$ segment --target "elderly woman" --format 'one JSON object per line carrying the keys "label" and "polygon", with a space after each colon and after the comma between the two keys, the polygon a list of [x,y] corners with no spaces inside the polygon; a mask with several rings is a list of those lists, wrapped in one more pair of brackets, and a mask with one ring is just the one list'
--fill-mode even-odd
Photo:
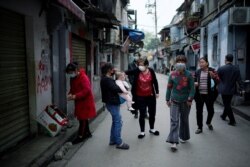
{"label": "elderly woman", "polygon": [[175,71],[172,72],[169,77],[168,82],[166,96],[166,102],[170,109],[171,124],[170,131],[169,135],[166,141],[167,142],[171,143],[171,150],[176,152],[177,148],[177,144],[179,144],[179,140],[184,143],[185,141],[190,139],[189,124],[189,114],[195,92],[194,85],[194,81],[192,76],[190,72],[186,70],[186,64],[187,60],[185,56],[181,55],[180,55],[176,57]]}
{"label": "elderly woman", "polygon": [[138,59],[138,68],[128,71],[124,72],[128,75],[134,75],[134,82],[132,86],[132,94],[136,96],[135,101],[136,104],[140,113],[139,120],[140,127],[141,131],[139,135],[138,136],[139,140],[145,137],[145,118],[148,107],[149,119],[149,124],[150,128],[149,132],[155,136],[159,136],[159,131],[155,130],[154,127],[156,111],[156,100],[159,96],[158,82],[154,70],[148,67],[149,63],[147,59],[146,60],[142,59]]}

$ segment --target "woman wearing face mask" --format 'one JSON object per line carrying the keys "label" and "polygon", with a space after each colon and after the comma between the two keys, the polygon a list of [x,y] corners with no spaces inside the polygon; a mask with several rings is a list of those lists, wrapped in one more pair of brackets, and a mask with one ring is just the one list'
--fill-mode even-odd
{"label": "woman wearing face mask", "polygon": [[213,130],[213,127],[211,123],[214,113],[214,101],[215,101],[218,94],[216,86],[219,81],[219,78],[216,72],[213,68],[209,67],[209,65],[208,61],[206,57],[203,57],[199,59],[199,65],[200,69],[196,71],[195,76],[195,80],[196,92],[195,96],[197,115],[197,122],[198,128],[195,133],[198,134],[202,133],[203,121],[203,107],[205,102],[207,108],[208,114],[206,123],[208,127],[209,130]]}
{"label": "woman wearing face mask", "polygon": [[154,135],[157,136],[159,135],[159,131],[155,130],[154,127],[156,111],[156,100],[159,96],[158,82],[154,70],[148,67],[150,65],[149,64],[148,60],[145,60],[140,58],[138,61],[138,66],[139,67],[134,70],[124,72],[128,75],[134,75],[134,82],[132,86],[132,93],[136,95],[135,104],[136,102],[139,112],[140,112],[139,121],[141,133],[138,136],[139,140],[145,137],[145,117],[148,107],[149,119],[149,124],[150,128],[149,132]]}
{"label": "woman wearing face mask", "polygon": [[192,76],[190,72],[186,70],[186,64],[187,60],[185,56],[184,55],[180,55],[176,57],[175,71],[172,72],[169,77],[168,82],[166,96],[166,102],[167,104],[170,108],[170,113],[171,121],[170,132],[168,137],[166,141],[167,142],[171,143],[171,150],[176,152],[177,148],[177,144],[179,144],[179,141],[184,143],[185,141],[190,139],[189,124],[189,114],[195,92],[194,85],[194,81]]}
{"label": "woman wearing face mask", "polygon": [[73,63],[69,63],[66,68],[66,72],[67,74],[70,78],[70,90],[67,97],[68,100],[74,100],[75,104],[75,115],[79,122],[79,124],[78,137],[71,143],[76,144],[83,141],[84,139],[92,136],[89,127],[88,119],[93,118],[96,116],[96,112],[94,98],[92,93],[91,86],[90,82],[84,70],[82,69],[78,70],[77,66],[79,65],[75,62]]}

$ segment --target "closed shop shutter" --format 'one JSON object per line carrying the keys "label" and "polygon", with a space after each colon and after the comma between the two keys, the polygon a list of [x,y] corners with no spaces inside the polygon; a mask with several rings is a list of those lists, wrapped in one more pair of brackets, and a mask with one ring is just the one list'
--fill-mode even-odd
{"label": "closed shop shutter", "polygon": [[73,36],[72,39],[72,49],[73,61],[77,61],[79,65],[79,67],[84,68],[82,69],[86,69],[86,46],[85,41],[81,39],[76,36]]}
{"label": "closed shop shutter", "polygon": [[13,12],[0,8],[0,74],[0,153],[8,148],[13,146],[23,139],[29,135],[30,128],[29,127],[29,118],[28,95],[27,72],[26,60],[25,41],[25,34],[24,17]]}

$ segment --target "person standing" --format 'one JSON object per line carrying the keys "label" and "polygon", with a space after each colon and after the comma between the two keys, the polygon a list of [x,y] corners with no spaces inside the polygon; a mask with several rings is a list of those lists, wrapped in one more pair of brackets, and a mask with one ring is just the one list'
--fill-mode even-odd
{"label": "person standing", "polygon": [[121,137],[122,123],[122,118],[120,112],[120,102],[119,93],[123,93],[123,92],[116,83],[113,77],[115,73],[115,71],[113,65],[109,63],[104,64],[101,69],[103,75],[100,84],[101,86],[102,100],[106,105],[107,110],[110,112],[112,119],[112,123],[111,128],[109,145],[116,145],[116,148],[121,149],[129,149],[129,145],[123,142]]}
{"label": "person standing", "polygon": [[[138,65],[136,64],[139,62],[137,62],[139,58],[139,55],[135,55],[137,56],[134,56],[134,58],[133,62],[129,63],[128,68],[129,71],[134,70],[136,69]],[[134,114],[134,118],[136,118],[137,120],[138,116],[138,108],[136,103],[132,104],[132,106],[134,109],[134,110],[130,112],[133,114]],[[129,75],[128,78],[131,85],[133,88],[134,82],[134,75]],[[136,95],[135,93],[134,95],[132,91],[132,97],[134,98],[131,100],[135,101],[136,97]]]}
{"label": "person standing", "polygon": [[242,82],[239,68],[238,68],[232,64],[234,58],[232,54],[228,54],[225,58],[225,65],[221,67],[218,69],[218,73],[220,80],[220,82],[218,86],[219,93],[221,94],[224,106],[224,110],[222,115],[220,116],[222,120],[226,120],[227,115],[229,118],[229,125],[234,126],[236,125],[236,123],[233,112],[232,113],[231,103],[233,96],[237,91],[237,84],[239,85],[239,89],[241,94],[244,94],[244,91],[243,82]]}
{"label": "person standing", "polygon": [[89,128],[89,124],[88,119],[94,118],[96,116],[96,112],[94,98],[92,93],[90,81],[89,81],[88,77],[85,72],[84,69],[78,69],[78,63],[74,62],[75,63],[69,63],[66,68],[66,72],[67,74],[70,78],[70,90],[67,97],[68,100],[74,100],[75,104],[75,115],[79,122],[78,137],[71,143],[76,144],[83,141],[84,139],[92,136]]}
{"label": "person standing", "polygon": [[177,148],[177,144],[179,144],[179,140],[184,143],[185,141],[190,139],[189,122],[189,116],[190,110],[194,96],[195,92],[193,76],[192,76],[191,72],[187,71],[186,68],[187,59],[184,55],[180,55],[176,57],[175,71],[171,72],[168,81],[166,95],[166,103],[170,108],[170,116],[171,121],[170,132],[167,138],[166,142],[171,143],[171,150],[176,152]]}
{"label": "person standing", "polygon": [[140,113],[139,119],[139,123],[141,132],[138,136],[139,140],[145,137],[145,118],[148,107],[149,119],[149,124],[150,128],[149,132],[155,136],[159,136],[159,131],[155,130],[154,127],[156,111],[156,100],[159,96],[159,92],[158,83],[154,70],[148,67],[149,63],[147,59],[146,60],[142,59],[138,59],[138,68],[135,69],[130,71],[128,71],[124,72],[128,75],[134,75],[134,80],[132,88],[132,94],[136,95],[135,103],[136,103]]}
{"label": "person standing", "polygon": [[209,130],[213,130],[213,128],[212,124],[211,124],[214,113],[214,102],[216,99],[218,94],[217,87],[217,83],[219,82],[219,78],[216,71],[213,68],[209,67],[209,63],[206,57],[203,57],[199,59],[199,65],[200,69],[198,69],[195,73],[195,82],[196,90],[195,94],[196,108],[197,111],[196,114],[198,129],[194,133],[198,134],[202,133],[203,129],[203,107],[205,102],[207,108],[208,114],[206,123],[209,129]]}

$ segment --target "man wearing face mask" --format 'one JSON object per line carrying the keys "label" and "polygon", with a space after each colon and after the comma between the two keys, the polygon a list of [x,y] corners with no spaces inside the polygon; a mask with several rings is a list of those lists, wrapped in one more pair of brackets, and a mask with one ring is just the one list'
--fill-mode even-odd
{"label": "man wearing face mask", "polygon": [[194,81],[192,76],[190,72],[186,70],[186,65],[187,59],[184,55],[180,55],[176,57],[175,71],[172,72],[169,77],[168,82],[166,96],[166,102],[167,104],[170,108],[170,118],[171,116],[170,122],[171,120],[170,127],[170,132],[166,141],[167,142],[172,144],[171,148],[172,152],[177,150],[177,145],[179,141],[183,143],[190,139],[189,122],[189,114],[195,92],[194,85]]}
{"label": "man wearing face mask", "polygon": [[139,119],[139,123],[141,131],[139,135],[138,136],[139,140],[145,137],[145,118],[147,110],[148,108],[149,118],[149,124],[150,128],[149,132],[154,135],[157,136],[159,135],[159,131],[155,130],[154,127],[156,111],[156,100],[159,96],[159,92],[158,83],[154,70],[148,67],[149,63],[147,59],[146,60],[142,59],[138,59],[138,68],[133,70],[129,70],[125,72],[128,75],[133,75],[134,77],[134,81],[132,87],[132,91],[136,96],[135,103],[137,104],[140,114]]}
{"label": "man wearing face mask", "polygon": [[68,100],[74,100],[75,104],[75,115],[79,122],[79,126],[78,135],[76,139],[71,143],[76,144],[83,141],[84,139],[92,136],[89,127],[88,119],[93,118],[96,116],[96,112],[94,98],[93,96],[90,82],[84,70],[82,69],[78,70],[78,65],[75,61],[74,63],[69,63],[66,68],[66,72],[67,74],[70,78],[70,90],[67,97]]}

